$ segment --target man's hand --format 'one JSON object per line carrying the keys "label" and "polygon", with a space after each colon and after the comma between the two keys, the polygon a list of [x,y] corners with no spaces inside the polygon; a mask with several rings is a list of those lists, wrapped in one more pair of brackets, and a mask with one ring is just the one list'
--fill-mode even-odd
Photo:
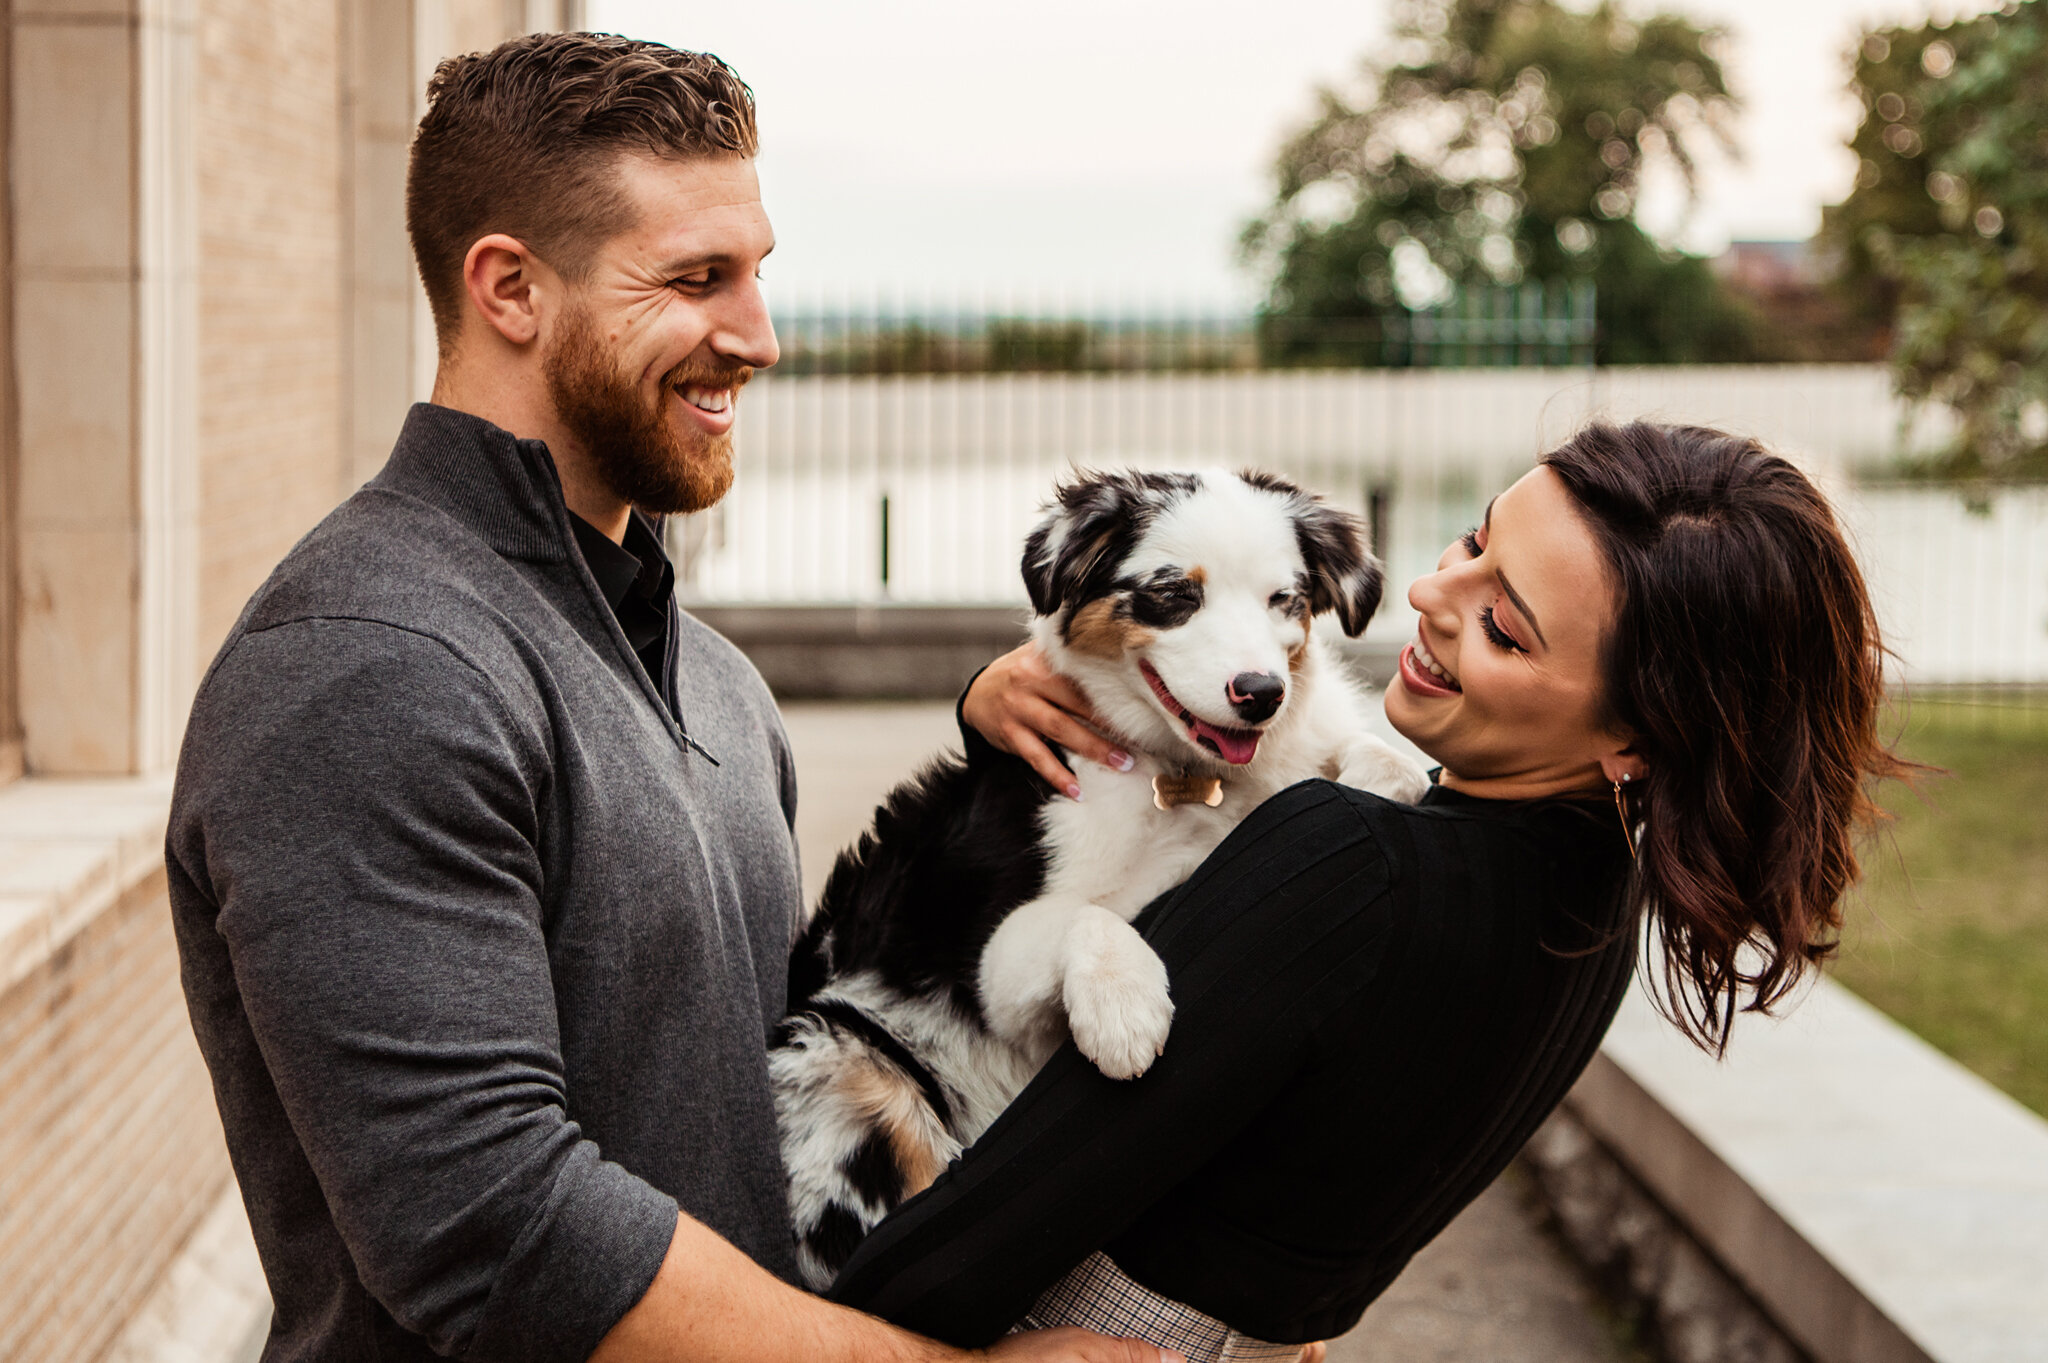
{"label": "man's hand", "polygon": [[987,1351],[986,1357],[1006,1363],[1187,1363],[1181,1354],[1136,1339],[1109,1339],[1070,1326],[1009,1336]]}
{"label": "man's hand", "polygon": [[1079,799],[1081,791],[1072,772],[1053,754],[1048,741],[1099,765],[1126,772],[1134,766],[1133,758],[1096,732],[1097,721],[1085,696],[1069,681],[1053,671],[1035,644],[1029,642],[992,662],[971,685],[962,707],[962,717],[997,749],[1023,758],[1040,777],[1069,797]]}

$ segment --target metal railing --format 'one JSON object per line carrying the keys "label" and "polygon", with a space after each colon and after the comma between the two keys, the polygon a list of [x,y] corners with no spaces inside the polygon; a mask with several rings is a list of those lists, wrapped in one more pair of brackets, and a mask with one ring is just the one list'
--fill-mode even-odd
{"label": "metal railing", "polygon": [[1433,565],[1446,542],[1478,519],[1489,496],[1529,469],[1539,454],[1595,415],[1697,422],[1755,435],[1814,470],[1835,494],[1862,553],[1888,634],[1911,680],[1928,684],[2048,685],[2048,489],[2013,489],[1967,498],[1945,487],[1885,482],[1871,476],[1903,454],[1937,448],[1948,434],[1936,416],[1908,412],[1877,365],[1556,370],[1491,370],[995,373],[790,377],[764,374],[742,396],[736,488],[721,506],[671,529],[686,596],[697,603],[1015,605],[1024,598],[1017,566],[1023,540],[1058,479],[1081,467],[1264,467],[1294,478],[1367,517],[1394,587],[1372,637],[1399,638],[1413,627],[1402,588]]}
{"label": "metal railing", "polygon": [[990,300],[901,299],[879,294],[856,301],[802,302],[775,312],[783,376],[990,373],[1096,373],[1244,371],[1262,367],[1377,368],[1557,367],[1592,364],[1596,334],[1594,285],[1589,281],[1461,290],[1436,307],[1414,310],[1392,306],[1366,315],[1300,316],[1224,309],[1122,304],[1107,308],[1055,297]]}

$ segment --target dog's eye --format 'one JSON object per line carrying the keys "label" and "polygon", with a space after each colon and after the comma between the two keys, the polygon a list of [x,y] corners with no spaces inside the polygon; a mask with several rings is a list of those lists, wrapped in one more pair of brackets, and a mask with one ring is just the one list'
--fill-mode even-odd
{"label": "dog's eye", "polygon": [[1269,608],[1276,610],[1288,617],[1294,617],[1305,613],[1307,602],[1303,594],[1297,591],[1283,590],[1273,593],[1269,600]]}
{"label": "dog's eye", "polygon": [[1200,584],[1187,578],[1161,580],[1133,590],[1130,596],[1131,615],[1141,624],[1156,627],[1169,627],[1183,623],[1199,609],[1203,602],[1203,592]]}

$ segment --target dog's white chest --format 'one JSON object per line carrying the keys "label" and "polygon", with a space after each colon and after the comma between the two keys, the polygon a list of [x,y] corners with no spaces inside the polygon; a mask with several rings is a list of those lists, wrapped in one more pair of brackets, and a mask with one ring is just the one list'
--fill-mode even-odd
{"label": "dog's white chest", "polygon": [[1049,857],[1047,892],[1073,895],[1130,918],[1163,892],[1187,878],[1257,802],[1255,793],[1226,783],[1215,807],[1199,801],[1159,808],[1149,771],[1120,773],[1079,763],[1083,801],[1059,800],[1047,806],[1043,818]]}

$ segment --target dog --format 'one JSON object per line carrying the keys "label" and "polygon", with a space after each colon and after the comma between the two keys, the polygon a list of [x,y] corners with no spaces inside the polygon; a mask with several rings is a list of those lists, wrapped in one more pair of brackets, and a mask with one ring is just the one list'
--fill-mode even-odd
{"label": "dog", "polygon": [[1168,1045],[1173,1006],[1165,966],[1130,923],[1148,903],[1186,878],[1252,808],[1291,783],[1322,776],[1412,803],[1428,784],[1422,770],[1367,731],[1360,694],[1312,625],[1327,615],[1356,637],[1378,609],[1383,581],[1357,518],[1271,473],[1107,472],[1066,483],[1025,545],[1022,569],[1034,615],[1031,634],[1053,668],[1077,684],[1136,767],[1128,773],[1074,760],[1081,801],[1055,793],[1017,757],[941,758],[887,796],[869,832],[839,858],[791,960],[790,1009],[769,1058],[803,1275],[822,1290],[878,1220],[924,1187],[985,1130],[1068,1037],[1109,1077],[1137,1078]]}

